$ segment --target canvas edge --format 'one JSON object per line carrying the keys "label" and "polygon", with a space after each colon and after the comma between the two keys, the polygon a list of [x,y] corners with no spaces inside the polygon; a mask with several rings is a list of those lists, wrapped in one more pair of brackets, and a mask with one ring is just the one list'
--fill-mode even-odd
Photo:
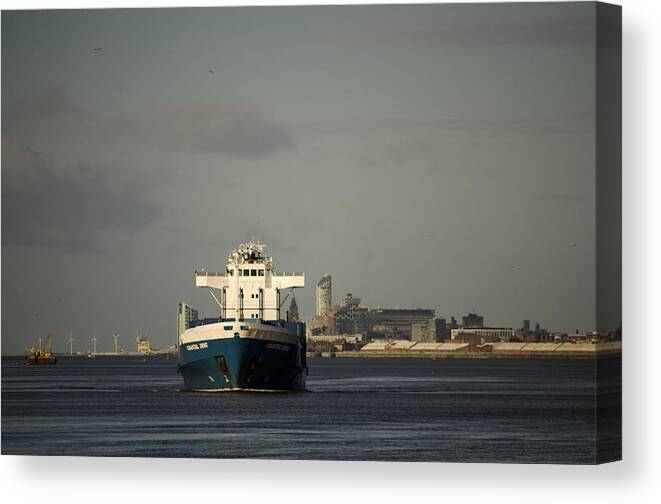
{"label": "canvas edge", "polygon": [[[622,331],[622,67],[622,6],[597,2],[595,6],[596,24],[595,69],[595,125],[596,227],[596,326],[598,331]],[[621,357],[616,362],[598,358],[595,365],[596,381],[595,399],[596,403],[595,427],[596,431],[595,464],[622,460],[622,414]]]}

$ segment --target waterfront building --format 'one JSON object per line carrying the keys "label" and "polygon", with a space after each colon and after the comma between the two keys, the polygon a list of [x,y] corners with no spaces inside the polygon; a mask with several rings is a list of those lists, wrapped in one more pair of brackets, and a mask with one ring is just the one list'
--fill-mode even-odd
{"label": "waterfront building", "polygon": [[418,309],[377,309],[369,311],[370,338],[376,338],[399,339],[411,340],[412,334],[412,326],[415,324],[426,324],[435,317],[435,310],[431,309]]}
{"label": "waterfront building", "polygon": [[331,275],[325,274],[317,284],[316,293],[316,310],[315,315],[318,317],[325,317],[331,306],[332,300],[331,279]]}
{"label": "waterfront building", "polygon": [[332,311],[330,309],[326,316],[316,316],[308,323],[307,330],[308,334],[314,335],[318,335],[329,334],[333,333],[332,326],[333,325],[331,317],[329,315]]}
{"label": "waterfront building", "polygon": [[180,335],[191,327],[193,322],[199,321],[199,315],[198,311],[193,308],[189,305],[183,302],[178,302],[177,325],[177,337],[176,342],[178,342]]}
{"label": "waterfront building", "polygon": [[361,334],[344,334],[342,335],[337,334],[323,335],[307,336],[308,351],[314,352],[335,351],[356,350],[364,340],[364,336]]}
{"label": "waterfront building", "polygon": [[503,342],[516,341],[519,339],[518,332],[511,328],[495,327],[460,327],[462,328],[451,329],[451,339],[458,341],[475,342],[479,341],[480,344],[484,343],[501,341]]}
{"label": "waterfront building", "polygon": [[435,318],[422,323],[413,323],[411,329],[411,341],[430,343],[441,343],[445,341],[446,337],[446,320],[442,318]]}
{"label": "waterfront building", "polygon": [[484,327],[484,317],[479,315],[476,313],[470,313],[467,315],[462,317],[462,325],[465,327]]}
{"label": "waterfront building", "polygon": [[453,316],[451,316],[451,318],[446,327],[447,331],[448,331],[447,338],[449,338],[449,332],[451,329],[455,329],[459,327],[459,325],[455,317]]}
{"label": "waterfront building", "polygon": [[311,343],[338,343],[345,342],[354,344],[361,343],[364,338],[364,334],[331,334],[329,335],[317,335],[307,336],[308,342]]}
{"label": "waterfront building", "polygon": [[337,334],[348,334],[357,333],[366,334],[370,327],[369,308],[360,304],[361,299],[354,297],[349,293],[342,297],[341,305],[335,305],[329,310],[327,315],[330,320],[330,328],[332,333]]}

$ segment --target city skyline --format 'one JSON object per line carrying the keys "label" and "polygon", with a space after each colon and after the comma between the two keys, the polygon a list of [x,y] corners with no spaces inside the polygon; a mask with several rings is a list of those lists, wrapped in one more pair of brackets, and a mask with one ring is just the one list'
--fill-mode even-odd
{"label": "city skyline", "polygon": [[55,11],[4,11],[2,15],[2,354],[21,353],[41,335],[54,332],[56,350],[65,350],[70,331],[78,339],[95,327],[101,350],[113,348],[112,334],[133,335],[138,328],[159,348],[173,343],[178,301],[187,302],[204,316],[215,314],[213,298],[193,285],[195,269],[222,270],[229,252],[251,238],[267,243],[278,271],[305,271],[307,285],[296,296],[301,316],[314,316],[316,282],[330,271],[335,293],[353,292],[371,306],[434,308],[439,315],[462,315],[476,310],[494,325],[516,326],[528,318],[552,330],[593,329],[596,324],[594,4],[565,4],[442,5]]}
{"label": "city skyline", "polygon": [[[93,353],[93,345],[100,341],[99,351],[108,352],[110,349],[103,338],[99,340],[96,335],[96,329],[89,329],[89,338],[73,339],[73,331],[66,334],[56,335],[50,331],[40,332],[35,335],[34,344],[26,346],[25,350],[31,346],[38,348],[47,335],[53,337],[55,351],[59,353],[66,353],[66,347],[71,352],[82,354]],[[515,330],[519,328],[516,324],[505,324],[495,325],[484,322],[485,317],[476,309],[466,311],[462,313],[443,313],[432,307],[418,307],[398,305],[388,306],[371,306],[363,302],[362,297],[358,297],[361,306],[371,311],[388,310],[434,310],[436,319],[443,319],[448,323],[455,318],[459,327],[473,327],[465,324],[467,317],[475,316],[479,318],[485,327],[508,327]],[[164,343],[159,346],[154,345],[148,332],[144,332],[137,328],[135,332],[135,338],[128,336],[121,346],[121,352],[132,352],[134,347],[140,340],[149,341],[153,349],[162,350],[175,346],[173,342],[177,337],[187,326],[182,325],[180,315],[176,317],[178,329],[172,335],[173,341]],[[595,328],[578,328],[557,330],[553,328],[546,328],[542,322],[532,320],[533,324],[545,331],[548,330],[552,333],[560,333],[585,332],[592,332]],[[215,317],[219,315],[212,310],[217,307],[211,307],[211,312],[199,314],[197,309],[183,301],[178,301],[179,310],[184,309],[190,310],[195,314],[193,318]],[[330,299],[331,307],[342,306],[345,296],[353,296],[352,291],[338,295],[338,300],[334,301]],[[107,341],[112,341],[112,347],[117,351],[117,341],[122,335],[113,331]],[[302,314],[299,319],[308,323],[317,316],[313,314]],[[531,319],[521,318],[522,326],[531,322]],[[321,281],[333,275],[324,274]],[[76,343],[79,348],[73,349],[72,343]],[[65,341],[58,341],[62,338],[56,336],[67,337]],[[157,340],[162,341],[163,337]]]}

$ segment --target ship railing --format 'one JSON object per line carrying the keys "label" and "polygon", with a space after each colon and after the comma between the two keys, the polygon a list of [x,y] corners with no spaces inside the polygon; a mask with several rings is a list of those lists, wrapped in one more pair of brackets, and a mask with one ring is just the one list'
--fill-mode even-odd
{"label": "ship railing", "polygon": [[225,276],[225,272],[216,272],[198,271],[196,269],[195,274],[197,276],[210,276],[212,277]]}
{"label": "ship railing", "polygon": [[[227,274],[224,272],[219,272],[197,271],[196,269],[195,274],[197,276],[202,276],[215,277],[224,276]],[[280,272],[278,273],[274,273],[273,276],[278,277],[303,276],[304,276],[304,272]]]}

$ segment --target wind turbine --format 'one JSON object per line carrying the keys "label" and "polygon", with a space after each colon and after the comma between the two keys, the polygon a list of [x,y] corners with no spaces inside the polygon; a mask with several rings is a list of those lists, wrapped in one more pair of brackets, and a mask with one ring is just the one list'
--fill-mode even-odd
{"label": "wind turbine", "polygon": [[115,354],[119,353],[118,352],[118,342],[119,334],[114,334],[113,332],[113,336],[115,345]]}
{"label": "wind turbine", "polygon": [[69,337],[68,342],[70,345],[70,356],[74,355],[73,354],[73,344],[75,341],[72,336],[72,332],[70,332],[70,339]]}

